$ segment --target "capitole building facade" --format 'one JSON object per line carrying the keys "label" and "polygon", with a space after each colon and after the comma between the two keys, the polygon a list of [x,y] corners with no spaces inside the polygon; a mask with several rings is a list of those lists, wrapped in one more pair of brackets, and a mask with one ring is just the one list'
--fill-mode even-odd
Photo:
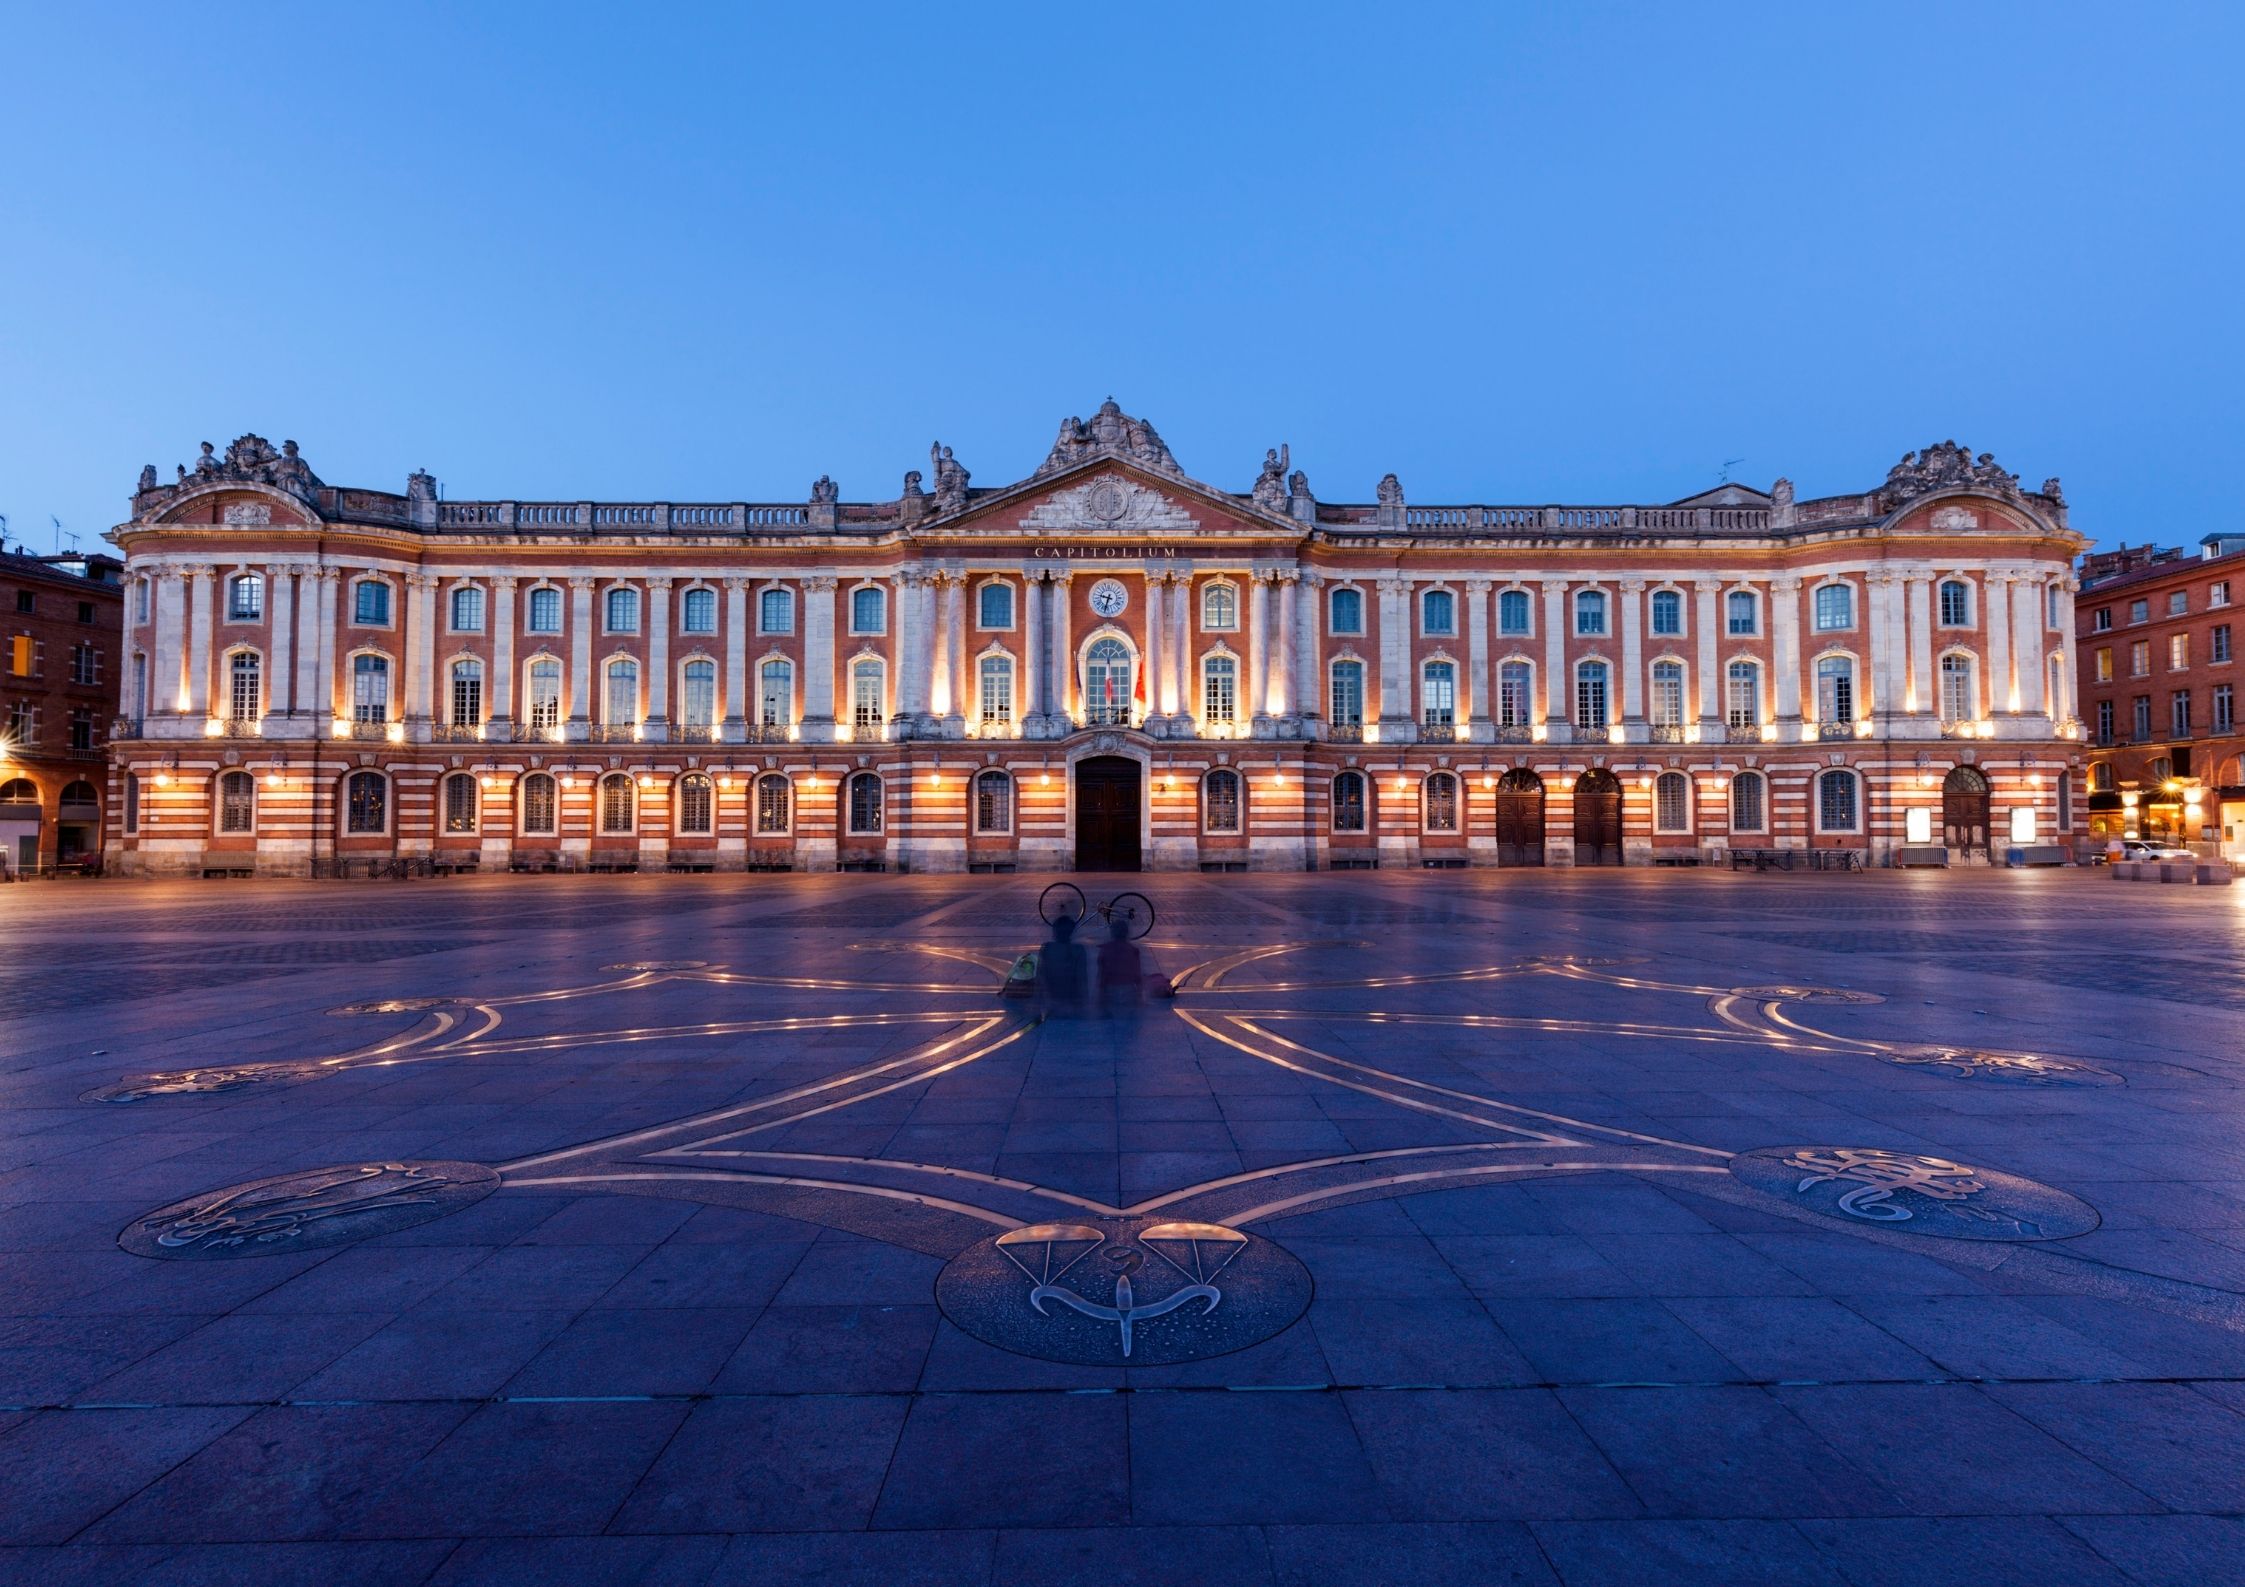
{"label": "capitole building facade", "polygon": [[411,869],[1268,869],[1717,862],[1742,851],[1942,864],[2072,850],[2082,754],[2072,666],[2074,533],[2056,479],[2037,490],[1952,442],[1909,454],[1868,492],[1809,500],[1732,485],[1662,506],[1412,505],[1392,474],[1365,504],[1323,502],[1277,449],[1241,494],[1187,476],[1152,426],[1109,404],[1070,421],[1029,479],[986,489],[942,446],[890,501],[849,502],[823,477],[798,504],[445,500],[423,472],[401,494],[324,484],[296,451],[249,435],[162,483],[149,467],[114,538],[126,555],[124,704],[114,739],[108,861],[118,873],[359,875]]}

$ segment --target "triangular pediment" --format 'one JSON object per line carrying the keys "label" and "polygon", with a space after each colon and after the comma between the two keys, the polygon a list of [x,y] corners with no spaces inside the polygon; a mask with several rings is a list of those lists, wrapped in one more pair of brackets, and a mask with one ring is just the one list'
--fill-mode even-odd
{"label": "triangular pediment", "polygon": [[1247,500],[1180,476],[1161,475],[1124,460],[1098,458],[973,499],[963,510],[928,525],[923,534],[975,536],[997,532],[1069,536],[1255,536],[1299,532],[1290,520],[1275,519]]}

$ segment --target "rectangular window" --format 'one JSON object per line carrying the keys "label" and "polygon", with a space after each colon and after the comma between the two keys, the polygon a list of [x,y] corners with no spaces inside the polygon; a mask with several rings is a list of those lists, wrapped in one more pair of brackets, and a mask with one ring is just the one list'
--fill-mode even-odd
{"label": "rectangular window", "polygon": [[605,601],[605,629],[611,633],[634,633],[639,628],[639,601],[637,589],[618,586],[607,591]]}
{"label": "rectangular window", "polygon": [[1511,728],[1525,728],[1532,724],[1532,672],[1526,662],[1506,662],[1499,669],[1499,726]]}
{"label": "rectangular window", "polygon": [[1204,675],[1203,720],[1214,723],[1233,723],[1236,719],[1236,668],[1230,660],[1217,657],[1206,664]]}
{"label": "rectangular window", "polygon": [[89,685],[99,682],[99,650],[92,645],[81,643],[73,646],[71,666],[71,681],[76,684]]}
{"label": "rectangular window", "polygon": [[2231,625],[2224,623],[2211,628],[2209,660],[2214,663],[2226,663],[2232,660],[2232,644]]}
{"label": "rectangular window", "polygon": [[2094,651],[2094,672],[2095,682],[2108,683],[2114,678],[2113,653],[2110,647],[2100,647]]}
{"label": "rectangular window", "polygon": [[11,638],[9,650],[9,671],[17,677],[29,677],[33,675],[36,646],[32,637],[19,635]]}
{"label": "rectangular window", "polygon": [[2147,599],[2138,599],[2130,602],[2129,619],[2131,625],[2139,624],[2148,621],[2149,609],[2149,603]]}
{"label": "rectangular window", "polygon": [[1739,775],[1732,787],[1732,810],[1731,825],[1735,831],[1758,832],[1764,830],[1763,798],[1764,790],[1762,778],[1758,774],[1748,773]]}
{"label": "rectangular window", "polygon": [[2235,724],[2233,696],[2233,685],[2221,684],[2214,687],[2212,695],[2212,731],[2224,734],[2233,732]]}
{"label": "rectangular window", "polygon": [[694,588],[684,592],[681,607],[682,631],[692,634],[713,634],[717,628],[717,597],[714,589]]}
{"label": "rectangular window", "polygon": [[1525,636],[1531,632],[1531,600],[1528,592],[1521,590],[1508,590],[1501,593],[1498,599],[1499,633],[1508,636]]}
{"label": "rectangular window", "polygon": [[529,591],[528,614],[528,631],[537,634],[556,634],[562,632],[562,590],[552,587],[539,587]]}
{"label": "rectangular window", "polygon": [[379,725],[387,722],[390,694],[388,661],[384,657],[362,654],[353,658],[353,721],[363,725]]}
{"label": "rectangular window", "polygon": [[[980,686],[979,696],[980,719],[987,726],[1002,726],[1010,724],[1013,718],[1013,668],[1009,657],[989,656],[981,661],[979,670]],[[992,589],[1004,589],[1004,586],[988,586],[985,595]]]}
{"label": "rectangular window", "polygon": [[1758,602],[1751,592],[1737,591],[1726,596],[1726,630],[1730,636],[1752,636],[1757,632]]}
{"label": "rectangular window", "polygon": [[2178,590],[2170,593],[2168,597],[2167,608],[2168,615],[2184,615],[2188,609],[2188,600],[2187,591]]}
{"label": "rectangular window", "polygon": [[1655,822],[1657,831],[1671,834],[1689,832],[1688,803],[1689,795],[1688,780],[1682,773],[1664,773],[1656,780],[1655,797]]}
{"label": "rectangular window", "polygon": [[1684,674],[1680,665],[1665,663],[1655,665],[1652,674],[1651,712],[1652,725],[1665,728],[1681,727],[1684,719]]}
{"label": "rectangular window", "polygon": [[1651,632],[1657,636],[1677,636],[1683,634],[1683,601],[1680,591],[1662,590],[1653,593],[1651,599]]}
{"label": "rectangular window", "polygon": [[793,603],[791,591],[775,588],[762,591],[759,598],[759,632],[769,635],[784,635],[793,633]]}
{"label": "rectangular window", "polygon": [[357,583],[354,599],[355,622],[369,626],[387,626],[390,620],[390,590],[386,583],[369,580]]}
{"label": "rectangular window", "polygon": [[453,590],[451,600],[451,627],[455,632],[474,633],[480,632],[484,629],[485,593],[480,587],[464,587]]}
{"label": "rectangular window", "polygon": [[73,710],[69,727],[70,745],[73,750],[84,751],[94,749],[94,720],[91,713],[83,709]]}
{"label": "rectangular window", "polygon": [[1578,726],[1588,729],[1603,729],[1609,726],[1607,676],[1604,666],[1586,665],[1577,670],[1576,722]]}
{"label": "rectangular window", "polygon": [[2110,700],[2101,700],[2096,703],[2095,711],[2096,721],[2096,734],[2099,744],[2110,744],[2115,736],[2115,712],[2114,703]]}
{"label": "rectangular window", "polygon": [[2138,742],[2148,741],[2152,736],[2151,717],[2152,702],[2148,695],[2140,695],[2133,698],[2133,735]]}
{"label": "rectangular window", "polygon": [[714,663],[694,660],[686,665],[682,674],[682,725],[690,729],[707,731],[715,722],[716,670]]}
{"label": "rectangular window", "polygon": [[882,676],[879,667],[859,666],[852,671],[852,703],[853,725],[860,730],[877,729],[884,722]]}
{"label": "rectangular window", "polygon": [[1819,586],[1814,593],[1814,628],[1819,631],[1843,630],[1853,627],[1852,588],[1844,584]]}
{"label": "rectangular window", "polygon": [[257,621],[263,616],[263,579],[255,575],[241,575],[232,579],[229,585],[228,618],[233,621]]}
{"label": "rectangular window", "polygon": [[2230,604],[2230,584],[2228,580],[2216,581],[2210,586],[2208,603],[2209,607],[2225,607]]}
{"label": "rectangular window", "polygon": [[1940,620],[1941,626],[1956,627],[1971,626],[1969,585],[1959,580],[1948,580],[1939,586]]}
{"label": "rectangular window", "polygon": [[1455,678],[1453,668],[1445,663],[1432,663],[1424,669],[1422,688],[1422,720],[1427,726],[1447,728],[1455,726]]}
{"label": "rectangular window", "polygon": [[2191,693],[2187,690],[2177,690],[2171,694],[2171,731],[2174,737],[2182,738],[2190,736],[2192,729]]}
{"label": "rectangular window", "polygon": [[2169,636],[2168,655],[2168,668],[2172,671],[2186,670],[2189,664],[2188,655],[2188,635],[2183,632]]}
{"label": "rectangular window", "polygon": [[2150,642],[2146,640],[2133,641],[2130,648],[2131,668],[2131,677],[2149,677],[2151,670],[2151,651]]}
{"label": "rectangular window", "polygon": [[1575,602],[1575,632],[1582,636],[1602,636],[1607,632],[1606,599],[1603,593],[1596,591],[1586,591],[1577,595]]}
{"label": "rectangular window", "polygon": [[2111,631],[2113,625],[2112,609],[2108,607],[2098,607],[2093,614],[2093,631],[2100,633]]}
{"label": "rectangular window", "polygon": [[1331,679],[1331,721],[1333,726],[1352,729],[1361,727],[1363,719],[1363,673],[1361,665],[1356,663],[1339,663],[1333,669]]}

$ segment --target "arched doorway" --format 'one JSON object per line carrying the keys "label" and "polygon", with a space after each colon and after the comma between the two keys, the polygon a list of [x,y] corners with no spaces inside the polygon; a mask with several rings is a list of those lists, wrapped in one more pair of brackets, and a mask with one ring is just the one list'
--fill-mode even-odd
{"label": "arched doorway", "polygon": [[99,792],[91,781],[81,779],[72,781],[63,788],[59,797],[56,864],[68,866],[82,866],[100,853],[100,812]]}
{"label": "arched doorway", "polygon": [[1976,854],[1984,858],[1989,856],[1990,785],[1986,776],[1975,767],[1959,765],[1950,771],[1943,781],[1943,815],[1945,844],[1950,850],[1968,858]]}
{"label": "arched doorway", "polygon": [[1138,761],[1122,756],[1094,756],[1079,762],[1075,769],[1075,867],[1084,871],[1138,871],[1142,865],[1141,835],[1144,803],[1143,772]]}
{"label": "arched doorway", "polygon": [[1613,773],[1603,768],[1592,768],[1581,775],[1575,786],[1573,801],[1576,865],[1618,865],[1622,863],[1622,787]]}
{"label": "arched doorway", "polygon": [[15,871],[30,874],[38,869],[43,812],[38,789],[28,778],[0,778],[0,872]]}
{"label": "arched doorway", "polygon": [[1544,862],[1544,785],[1536,773],[1526,767],[1516,767],[1504,773],[1497,783],[1496,800],[1497,861],[1500,866],[1541,866]]}

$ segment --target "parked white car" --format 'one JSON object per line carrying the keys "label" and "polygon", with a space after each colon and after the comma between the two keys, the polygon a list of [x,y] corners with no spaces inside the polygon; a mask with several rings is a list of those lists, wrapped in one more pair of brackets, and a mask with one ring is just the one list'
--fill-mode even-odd
{"label": "parked white car", "polygon": [[2130,861],[2194,860],[2196,856],[2189,851],[2169,845],[2140,840],[2123,840],[2119,859]]}

